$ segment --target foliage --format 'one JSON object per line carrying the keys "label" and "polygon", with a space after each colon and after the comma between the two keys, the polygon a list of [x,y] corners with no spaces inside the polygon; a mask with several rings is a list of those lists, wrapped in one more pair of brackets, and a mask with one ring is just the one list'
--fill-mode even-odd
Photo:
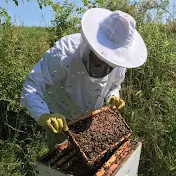
{"label": "foliage", "polygon": [[60,2],[52,3],[50,3],[51,6],[54,12],[55,16],[55,18],[51,23],[53,27],[50,31],[54,38],[54,42],[55,41],[64,36],[70,34],[74,31],[75,32],[79,32],[79,30],[78,26],[80,23],[80,18],[75,14],[74,13],[75,4],[73,2],[71,3],[68,2],[68,0],[64,0],[63,4],[61,6]]}
{"label": "foliage", "polygon": [[[126,106],[122,112],[123,115],[134,132],[134,137],[138,140],[142,141],[143,146],[140,164],[139,174],[147,176],[159,176],[163,175],[168,176],[176,174],[176,161],[175,157],[176,145],[176,123],[175,119],[176,115],[176,87],[175,83],[176,77],[176,65],[175,61],[176,55],[176,50],[175,21],[171,20],[166,24],[161,23],[161,18],[167,10],[168,5],[168,1],[147,1],[141,0],[138,3],[126,0],[123,1],[115,0],[110,1],[106,0],[83,0],[83,6],[79,7],[75,7],[75,3],[71,3],[66,0],[62,3],[56,2],[55,3],[50,0],[38,0],[40,8],[50,5],[53,9],[55,16],[51,28],[17,27],[11,25],[10,18],[3,8],[0,8],[0,21],[3,25],[0,28],[0,117],[1,121],[0,126],[0,175],[4,176],[17,175],[35,175],[35,161],[37,156],[41,155],[47,151],[45,133],[19,104],[20,94],[24,77],[31,69],[34,64],[41,58],[43,54],[50,46],[48,40],[52,46],[54,41],[65,35],[80,31],[79,26],[82,14],[88,9],[94,7],[105,7],[112,10],[120,9],[131,14],[137,21],[139,31],[144,39],[148,49],[148,58],[146,64],[141,67],[134,69],[128,69],[125,81],[122,85],[121,95],[126,100]],[[157,18],[152,17],[151,10],[155,10]]]}
{"label": "foliage", "polygon": [[4,8],[0,7],[0,25],[6,25],[4,24],[9,25],[11,24],[11,18],[8,14]]}
{"label": "foliage", "polygon": [[174,109],[176,108],[176,86],[174,82],[176,75],[175,71],[176,69],[175,59],[176,55],[176,44],[175,39],[171,38],[163,25],[156,25],[154,22],[140,27],[139,30],[147,45],[148,51],[148,59],[145,65],[136,69],[130,69],[127,74],[122,93],[127,103],[127,105],[124,113],[136,136],[139,139],[143,141],[143,150],[140,168],[140,172],[146,176],[149,175],[171,175],[171,173],[176,173],[175,167],[176,163],[175,157],[176,139],[176,125],[175,118],[176,114]]}
{"label": "foliage", "polygon": [[29,116],[26,112],[19,104],[19,100],[22,84],[24,77],[31,69],[34,64],[41,58],[43,53],[49,48],[48,42],[48,36],[47,32],[45,28],[26,28],[20,27],[6,26],[5,28],[1,28],[0,35],[0,117],[1,121],[0,126],[0,152],[1,150],[0,159],[0,175],[4,176],[17,175],[34,175],[35,171],[35,160],[38,154],[37,153],[41,154],[47,150],[45,140],[45,135],[42,130]]}

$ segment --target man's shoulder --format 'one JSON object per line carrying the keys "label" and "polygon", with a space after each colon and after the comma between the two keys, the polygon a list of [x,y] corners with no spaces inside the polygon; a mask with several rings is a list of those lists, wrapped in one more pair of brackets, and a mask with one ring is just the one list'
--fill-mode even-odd
{"label": "man's shoulder", "polygon": [[79,33],[74,33],[76,34],[71,34],[63,37],[59,40],[55,42],[55,46],[58,48],[59,47],[62,51],[69,52],[73,52],[80,46],[81,40],[81,34]]}
{"label": "man's shoulder", "polygon": [[71,34],[63,37],[59,39],[59,40],[55,42],[54,47],[49,51],[52,53],[52,57],[55,58],[55,63],[57,60],[57,64],[58,63],[64,67],[68,67],[67,66],[73,58],[73,56],[79,49],[80,44],[82,39],[80,33],[74,33],[76,34]]}
{"label": "man's shoulder", "polygon": [[81,33],[75,33],[73,34],[67,35],[61,38],[63,40],[67,39],[65,40],[71,40],[80,41],[81,37]]}

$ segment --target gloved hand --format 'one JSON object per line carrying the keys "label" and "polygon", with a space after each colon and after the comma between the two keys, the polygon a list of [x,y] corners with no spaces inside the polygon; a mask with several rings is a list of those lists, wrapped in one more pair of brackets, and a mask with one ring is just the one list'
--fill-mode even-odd
{"label": "gloved hand", "polygon": [[62,133],[63,131],[67,131],[68,129],[68,128],[65,116],[64,116],[60,114],[56,113],[57,114],[43,114],[39,117],[38,121],[37,121],[39,125],[45,127],[49,128],[55,133]]}
{"label": "gloved hand", "polygon": [[113,96],[108,100],[107,104],[110,105],[111,108],[116,109],[120,109],[125,106],[125,101],[118,97]]}

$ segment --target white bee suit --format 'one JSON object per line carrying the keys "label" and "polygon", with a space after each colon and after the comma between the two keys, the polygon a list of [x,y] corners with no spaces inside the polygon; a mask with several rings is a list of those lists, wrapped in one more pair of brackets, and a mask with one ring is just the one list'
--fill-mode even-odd
{"label": "white bee suit", "polygon": [[90,77],[88,73],[85,65],[82,58],[87,57],[90,50],[82,40],[81,34],[73,34],[62,38],[56,42],[54,46],[46,52],[41,60],[35,65],[30,73],[26,76],[21,96],[21,105],[25,106],[32,117],[37,120],[41,114],[46,113],[59,113],[64,115],[68,119],[70,119],[90,112],[101,107],[107,99],[113,95],[119,97],[119,93],[120,85],[124,80],[125,74],[126,69],[122,67],[115,67],[109,74],[102,78],[94,78]]}

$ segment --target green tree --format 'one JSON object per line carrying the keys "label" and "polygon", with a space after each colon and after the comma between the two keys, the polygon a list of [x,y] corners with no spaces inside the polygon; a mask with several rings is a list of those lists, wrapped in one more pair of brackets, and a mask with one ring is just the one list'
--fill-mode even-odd
{"label": "green tree", "polygon": [[4,8],[0,7],[0,24],[3,25],[10,25],[11,23],[11,18],[8,14]]}

